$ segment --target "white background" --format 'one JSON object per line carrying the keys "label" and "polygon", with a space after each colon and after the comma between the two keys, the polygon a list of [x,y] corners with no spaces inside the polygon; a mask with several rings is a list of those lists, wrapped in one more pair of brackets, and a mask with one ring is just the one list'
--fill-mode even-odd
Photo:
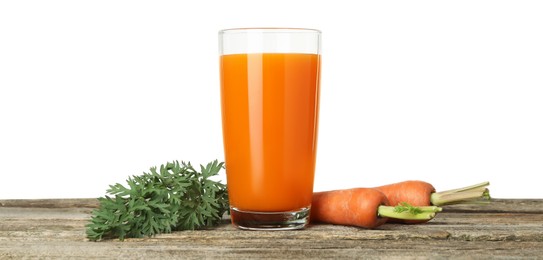
{"label": "white background", "polygon": [[241,27],[276,26],[317,28],[323,31],[322,98],[318,157],[315,190],[372,186],[409,179],[422,179],[443,190],[489,180],[492,196],[503,198],[543,198],[540,180],[543,172],[543,5],[541,1],[291,1],[96,1],[0,1],[0,199],[23,198],[67,198],[103,196],[109,184],[124,182],[127,177],[172,160],[187,160],[197,164],[223,158],[219,92],[217,31],[224,28]]}

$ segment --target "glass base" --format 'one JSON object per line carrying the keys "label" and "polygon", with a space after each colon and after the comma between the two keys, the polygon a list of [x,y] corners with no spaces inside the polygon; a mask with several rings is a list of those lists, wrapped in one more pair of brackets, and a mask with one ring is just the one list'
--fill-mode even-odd
{"label": "glass base", "polygon": [[295,211],[281,212],[261,212],[243,211],[231,206],[230,209],[232,224],[238,228],[246,230],[289,230],[302,229],[309,224],[310,208],[303,208]]}

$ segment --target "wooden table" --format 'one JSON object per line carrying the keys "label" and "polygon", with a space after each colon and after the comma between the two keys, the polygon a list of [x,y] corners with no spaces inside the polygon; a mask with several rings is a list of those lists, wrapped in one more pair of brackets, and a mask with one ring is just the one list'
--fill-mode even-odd
{"label": "wooden table", "polygon": [[369,230],[351,227],[328,225],[313,225],[304,230],[267,232],[238,230],[226,223],[212,230],[194,231],[181,231],[144,239],[110,240],[99,242],[89,242],[85,236],[85,228],[92,209],[98,205],[96,199],[64,199],[60,200],[0,200],[0,259],[21,258],[101,258],[145,259],[150,258],[191,258],[195,259],[210,258],[274,258],[287,259],[310,258],[362,258],[366,259],[395,258],[443,258],[454,257],[485,259],[490,258],[543,258],[543,199],[521,200],[493,200],[489,205],[449,206],[432,221],[421,225],[386,224],[375,230]]}

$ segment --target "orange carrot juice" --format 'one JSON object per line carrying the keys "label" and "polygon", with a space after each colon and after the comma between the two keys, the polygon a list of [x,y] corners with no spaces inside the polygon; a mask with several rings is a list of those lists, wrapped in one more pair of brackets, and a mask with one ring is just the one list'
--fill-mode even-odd
{"label": "orange carrot juice", "polygon": [[319,97],[319,77],[320,55],[314,54],[284,53],[251,53],[249,54],[231,54],[221,56],[221,88],[223,131],[228,190],[231,206],[243,211],[276,212],[297,210],[303,208],[308,208],[311,204],[315,166]]}

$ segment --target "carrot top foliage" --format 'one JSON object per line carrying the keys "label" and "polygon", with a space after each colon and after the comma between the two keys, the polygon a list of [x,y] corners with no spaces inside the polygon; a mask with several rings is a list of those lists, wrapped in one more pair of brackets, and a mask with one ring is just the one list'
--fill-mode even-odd
{"label": "carrot top foliage", "polygon": [[111,196],[99,197],[99,208],[93,211],[90,223],[86,225],[86,233],[89,240],[96,241],[108,238],[118,238],[122,240],[126,238],[151,236],[161,233],[168,233],[174,230],[193,230],[219,225],[223,215],[229,208],[226,186],[218,181],[211,180],[210,177],[217,175],[224,165],[216,160],[204,166],[200,165],[200,172],[196,171],[189,163],[175,161],[161,166],[158,171],[156,167],[150,168],[150,172],[128,178],[126,187],[120,184],[111,185],[107,192]]}

